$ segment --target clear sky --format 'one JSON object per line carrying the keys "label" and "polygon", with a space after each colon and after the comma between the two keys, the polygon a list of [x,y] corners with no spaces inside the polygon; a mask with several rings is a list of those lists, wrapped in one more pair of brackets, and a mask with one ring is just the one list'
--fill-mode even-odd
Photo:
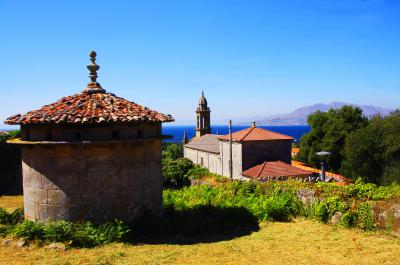
{"label": "clear sky", "polygon": [[179,124],[194,124],[194,113],[202,88],[212,109],[212,119],[216,122],[229,118],[250,117],[290,112],[295,108],[320,102],[325,103],[339,101],[393,108],[400,107],[400,0],[265,0],[261,1],[245,0],[196,0],[84,1],[31,1],[0,0],[0,119],[37,108],[65,96],[80,92],[88,82],[86,66],[89,61],[88,52],[93,49],[98,53],[97,62],[101,67],[98,80],[105,89],[127,99],[174,116]]}

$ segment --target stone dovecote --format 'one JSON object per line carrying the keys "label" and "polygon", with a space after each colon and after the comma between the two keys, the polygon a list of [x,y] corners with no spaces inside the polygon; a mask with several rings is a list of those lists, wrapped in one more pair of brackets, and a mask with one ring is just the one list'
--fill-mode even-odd
{"label": "stone dovecote", "polygon": [[134,103],[107,92],[97,81],[97,71],[100,67],[95,63],[96,53],[90,52],[91,62],[88,66],[91,81],[81,93],[62,98],[56,102],[22,115],[15,115],[5,120],[6,124],[21,125],[21,139],[10,140],[10,144],[20,144],[22,148],[22,162],[25,218],[29,220],[44,222],[51,220],[68,220],[72,221],[89,220],[97,223],[116,218],[129,222],[144,213],[160,216],[162,212],[161,141],[162,143],[161,123],[174,121],[172,117]]}

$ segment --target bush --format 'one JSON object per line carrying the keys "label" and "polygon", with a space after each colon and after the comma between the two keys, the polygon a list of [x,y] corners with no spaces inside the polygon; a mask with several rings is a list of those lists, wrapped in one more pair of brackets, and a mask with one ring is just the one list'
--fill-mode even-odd
{"label": "bush", "polygon": [[23,221],[24,219],[24,214],[23,209],[19,208],[15,209],[13,212],[9,213],[5,210],[1,208],[0,209],[0,224],[6,225],[9,224],[14,225]]}
{"label": "bush", "polygon": [[193,162],[188,159],[184,158],[180,158],[176,160],[164,160],[162,170],[163,179],[163,183],[164,187],[171,188],[181,188],[190,185],[190,182],[187,174],[190,169],[193,168]]}
{"label": "bush", "polygon": [[162,150],[162,156],[163,160],[175,160],[179,158],[183,157],[183,145],[180,143],[163,143]]}
{"label": "bush", "polygon": [[44,239],[48,241],[55,242],[64,242],[70,240],[74,232],[74,228],[72,223],[71,222],[63,221],[60,221],[56,222],[51,222],[47,223],[44,227]]}
{"label": "bush", "polygon": [[316,201],[313,206],[313,217],[318,221],[326,223],[328,219],[329,215],[329,213],[328,208],[326,203],[322,201]]}
{"label": "bush", "polygon": [[343,213],[348,209],[348,205],[347,203],[342,201],[338,196],[331,196],[333,197],[329,197],[326,202],[327,203],[328,211],[329,215],[332,216],[337,212],[339,212]]}
{"label": "bush", "polygon": [[120,220],[115,219],[113,222],[109,222],[101,225],[98,228],[98,236],[99,240],[102,244],[106,243],[117,242],[123,241],[127,236],[130,231],[130,229]]}
{"label": "bush", "polygon": [[130,231],[126,225],[124,225],[122,221],[116,220],[115,221],[106,223],[101,225],[97,227],[90,222],[86,222],[78,223],[74,225],[74,230],[71,236],[71,242],[73,246],[82,247],[92,247],[103,244],[107,243],[116,242],[123,240],[127,235]]}
{"label": "bush", "polygon": [[44,226],[41,224],[36,222],[30,221],[25,221],[16,225],[12,232],[15,237],[22,238],[29,240],[43,239],[44,233]]}
{"label": "bush", "polygon": [[358,213],[357,211],[358,217],[358,226],[362,229],[368,231],[374,230],[375,228],[375,224],[373,210],[372,204],[369,202],[362,202],[358,207]]}
{"label": "bush", "polygon": [[196,180],[201,178],[205,176],[209,176],[211,173],[207,170],[209,169],[196,165],[194,167],[187,171],[189,172],[186,173],[186,177],[191,180]]}
{"label": "bush", "polygon": [[355,212],[350,211],[345,213],[340,217],[339,224],[344,227],[346,228],[355,227],[357,220],[357,213]]}
{"label": "bush", "polygon": [[265,216],[267,220],[280,221],[288,221],[295,215],[299,212],[300,206],[296,198],[290,193],[284,193],[277,196],[273,196],[265,200],[263,207],[265,210]]}

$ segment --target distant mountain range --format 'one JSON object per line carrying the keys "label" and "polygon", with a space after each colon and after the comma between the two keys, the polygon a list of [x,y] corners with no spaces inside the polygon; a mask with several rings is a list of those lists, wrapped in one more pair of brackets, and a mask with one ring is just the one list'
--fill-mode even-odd
{"label": "distant mountain range", "polygon": [[253,120],[247,119],[244,121],[239,122],[239,124],[244,125],[249,125],[255,120],[258,125],[280,126],[287,125],[307,125],[307,116],[319,110],[320,111],[325,112],[331,109],[336,109],[346,105],[350,105],[355,106],[361,108],[365,116],[370,117],[376,114],[387,115],[393,110],[369,105],[360,105],[348,103],[340,102],[333,102],[329,104],[324,104],[320,103],[309,106],[301,107],[290,113],[286,114],[281,114],[262,117],[256,117],[258,118]]}

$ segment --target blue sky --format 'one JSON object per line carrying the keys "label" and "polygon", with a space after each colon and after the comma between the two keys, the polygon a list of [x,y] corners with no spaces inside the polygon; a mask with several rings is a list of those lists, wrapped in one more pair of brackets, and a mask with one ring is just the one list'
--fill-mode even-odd
{"label": "blue sky", "polygon": [[194,123],[194,110],[203,88],[211,108],[213,122],[218,122],[226,119],[285,113],[305,105],[338,101],[395,108],[400,106],[400,1],[366,0],[291,0],[237,1],[233,0],[131,1],[24,1],[0,0],[0,119],[34,109],[68,95],[80,92],[88,82],[86,65],[89,61],[88,52],[93,49],[98,52],[99,81],[105,89],[127,99],[174,116],[179,124]]}

